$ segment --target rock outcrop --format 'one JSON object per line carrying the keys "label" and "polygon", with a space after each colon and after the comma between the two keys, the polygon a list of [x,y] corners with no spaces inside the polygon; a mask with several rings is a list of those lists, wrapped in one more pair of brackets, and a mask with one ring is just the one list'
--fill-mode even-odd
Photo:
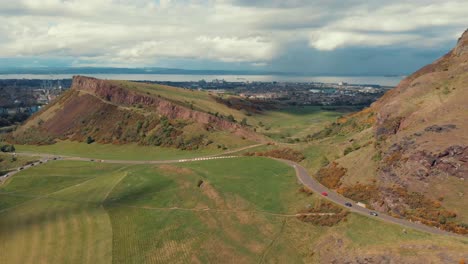
{"label": "rock outcrop", "polygon": [[254,139],[259,139],[258,135],[252,132],[247,130],[240,125],[229,121],[211,114],[193,110],[175,103],[163,98],[144,94],[140,92],[127,89],[108,81],[84,76],[74,76],[71,88],[78,91],[83,91],[91,94],[99,98],[117,105],[128,106],[142,105],[148,107],[152,110],[170,119],[180,119],[197,122],[198,123],[212,126],[218,129],[232,132],[238,135],[248,137]]}
{"label": "rock outcrop", "polygon": [[[104,80],[81,76],[74,76],[71,88],[56,101],[32,117],[14,133],[11,141],[24,144],[52,144],[58,139],[67,139],[81,141],[86,141],[89,136],[98,143],[124,144],[129,143],[174,147],[185,149],[195,149],[214,144],[222,148],[231,143],[227,138],[231,136],[243,140],[258,141],[263,139],[247,127],[231,121],[227,118],[187,107],[185,103],[171,98],[166,98],[153,91],[149,92],[141,88],[138,83],[121,82]],[[183,91],[178,88],[167,88],[180,99]],[[228,136],[223,136],[223,142],[217,142],[218,137],[214,134],[227,132]]]}

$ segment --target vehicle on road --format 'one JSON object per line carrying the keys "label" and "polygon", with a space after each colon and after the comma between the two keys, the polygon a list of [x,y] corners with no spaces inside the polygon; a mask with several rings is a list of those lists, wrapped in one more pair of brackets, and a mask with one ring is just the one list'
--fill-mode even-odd
{"label": "vehicle on road", "polygon": [[328,196],[328,194],[329,193],[325,192],[320,193],[324,196]]}
{"label": "vehicle on road", "polygon": [[348,202],[347,203],[346,201],[345,206],[350,207],[352,207],[352,203]]}
{"label": "vehicle on road", "polygon": [[378,213],[373,211],[372,210],[369,214],[373,216],[378,216]]}
{"label": "vehicle on road", "polygon": [[367,208],[366,204],[365,204],[361,202],[357,202],[357,205],[364,208]]}
{"label": "vehicle on road", "polygon": [[25,168],[21,167],[20,166],[19,170],[23,170]]}

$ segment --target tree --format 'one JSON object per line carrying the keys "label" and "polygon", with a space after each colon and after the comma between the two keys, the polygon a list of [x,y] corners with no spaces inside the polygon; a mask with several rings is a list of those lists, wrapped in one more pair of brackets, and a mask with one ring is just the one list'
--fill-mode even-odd
{"label": "tree", "polygon": [[226,118],[231,122],[236,122],[236,121],[233,115],[231,114]]}
{"label": "tree", "polygon": [[241,122],[240,124],[243,126],[247,126],[248,124],[247,123],[247,119],[244,117]]}
{"label": "tree", "polygon": [[447,220],[446,222],[446,217],[442,215],[440,215],[438,221],[439,219],[439,223],[442,224],[446,224]]}
{"label": "tree", "polygon": [[3,152],[15,152],[15,148],[14,145],[3,145],[0,149]]}
{"label": "tree", "polygon": [[93,137],[88,136],[86,142],[87,144],[91,144],[92,143],[96,141],[92,138]]}

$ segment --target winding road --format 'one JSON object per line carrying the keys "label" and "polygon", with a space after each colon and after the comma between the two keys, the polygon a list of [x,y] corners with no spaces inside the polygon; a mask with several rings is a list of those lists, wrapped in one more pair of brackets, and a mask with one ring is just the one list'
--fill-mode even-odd
{"label": "winding road", "polygon": [[[415,222],[393,217],[384,213],[378,212],[378,216],[369,215],[373,211],[357,205],[355,201],[350,200],[327,188],[320,183],[314,178],[308,174],[306,169],[297,163],[290,160],[274,159],[283,162],[294,168],[298,179],[302,184],[318,194],[326,192],[328,196],[322,196],[323,198],[348,209],[349,211],[369,217],[381,220],[387,222],[433,234],[440,235],[445,235],[457,237],[467,237],[439,229]],[[62,156],[37,153],[16,153],[16,155],[36,156],[41,157],[41,160],[13,171],[0,178],[0,183],[22,170],[30,168],[52,160],[65,160],[110,163],[117,164],[164,164],[186,162],[190,162],[222,159],[237,158],[242,157],[233,155],[225,156],[225,155],[261,145],[261,144],[252,146],[223,153],[217,155],[205,156],[196,158],[192,158],[172,160],[158,160],[148,161],[126,160],[107,160],[67,156]],[[345,203],[351,203],[353,207],[345,207]]]}

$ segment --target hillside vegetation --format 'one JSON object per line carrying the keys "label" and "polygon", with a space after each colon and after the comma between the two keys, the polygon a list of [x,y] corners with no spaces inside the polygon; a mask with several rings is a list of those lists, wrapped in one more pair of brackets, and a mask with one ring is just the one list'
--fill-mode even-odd
{"label": "hillside vegetation", "polygon": [[55,103],[51,104],[31,118],[11,136],[8,140],[21,144],[45,145],[54,143],[58,140],[68,140],[91,143],[118,144],[136,143],[140,145],[169,147],[173,147],[184,150],[193,150],[203,148],[224,148],[239,145],[247,145],[263,139],[246,125],[236,121],[236,117],[240,118],[243,114],[216,101],[212,96],[205,92],[188,90],[179,88],[119,81],[107,81],[79,76],[75,76],[73,81],[72,88],[60,97]]}
{"label": "hillside vegetation", "polygon": [[398,217],[403,217],[463,234],[468,233],[468,212],[466,208],[468,189],[468,133],[467,105],[468,91],[468,31],[462,35],[454,49],[432,64],[428,65],[406,78],[395,88],[387,93],[369,108],[357,113],[341,118],[323,130],[308,137],[312,143],[327,148],[335,147],[336,152],[324,154],[334,162],[322,168],[317,174],[318,179],[328,186],[336,189],[344,195],[352,198],[361,200],[378,210],[384,211]]}

